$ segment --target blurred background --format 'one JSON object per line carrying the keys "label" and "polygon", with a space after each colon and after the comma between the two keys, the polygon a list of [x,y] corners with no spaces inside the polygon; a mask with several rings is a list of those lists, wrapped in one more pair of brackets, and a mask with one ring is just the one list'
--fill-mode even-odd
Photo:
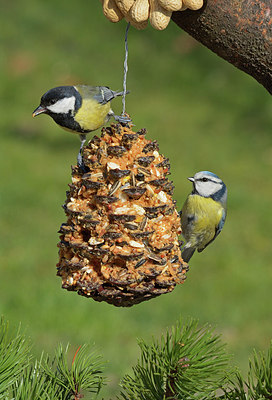
{"label": "blurred background", "polygon": [[[125,22],[110,24],[103,15],[100,1],[14,0],[3,5],[0,17],[1,36],[0,71],[1,92],[0,147],[1,188],[0,195],[0,312],[15,328],[21,321],[23,329],[33,342],[33,351],[38,357],[42,350],[52,353],[57,344],[70,342],[73,350],[85,342],[94,343],[107,362],[106,371],[109,383],[102,394],[106,399],[118,393],[119,380],[135,363],[139,354],[136,338],[150,339],[152,335],[158,337],[180,317],[197,317],[201,323],[211,323],[227,344],[235,362],[245,373],[251,349],[266,350],[271,339],[271,285],[272,187],[271,183],[272,151],[271,129],[272,117],[272,99],[262,86],[218,57],[191,38],[172,22],[164,32],[149,29],[140,32],[131,27],[129,34],[129,60],[127,110],[133,118],[136,130],[147,127],[149,139],[158,139],[161,153],[170,158],[175,197],[179,210],[192,187],[186,178],[201,170],[212,170],[225,181],[229,191],[227,220],[222,233],[204,252],[192,257],[187,281],[171,293],[127,309],[119,309],[107,304],[98,303],[61,289],[61,281],[56,275],[58,228],[66,219],[62,206],[71,178],[71,164],[75,164],[79,143],[79,138],[62,130],[45,115],[33,120],[31,115],[44,92],[55,86],[81,83],[110,86],[114,90],[122,89]],[[121,112],[121,99],[116,99],[113,106],[116,113]]]}

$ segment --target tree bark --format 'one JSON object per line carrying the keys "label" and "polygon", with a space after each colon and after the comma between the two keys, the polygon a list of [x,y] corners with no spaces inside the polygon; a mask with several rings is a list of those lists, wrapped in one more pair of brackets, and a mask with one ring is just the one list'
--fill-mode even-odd
{"label": "tree bark", "polygon": [[211,50],[235,66],[253,77],[267,89],[270,94],[272,94],[272,0],[207,0],[201,10],[195,11],[188,10],[180,12],[176,12],[172,14],[173,21],[180,27]]}

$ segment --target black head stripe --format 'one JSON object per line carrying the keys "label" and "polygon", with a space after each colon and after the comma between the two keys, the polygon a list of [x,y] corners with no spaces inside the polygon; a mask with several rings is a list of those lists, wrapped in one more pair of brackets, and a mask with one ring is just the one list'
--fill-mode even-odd
{"label": "black head stripe", "polygon": [[56,102],[61,99],[68,97],[75,97],[76,101],[75,102],[75,110],[77,111],[80,107],[82,103],[82,100],[80,95],[74,86],[60,86],[55,88],[51,89],[44,94],[41,99],[41,105],[48,106]]}
{"label": "black head stripe", "polygon": [[212,195],[210,196],[213,200],[218,201],[220,201],[223,197],[226,192],[226,187],[224,183],[222,182],[221,188],[216,192]]}

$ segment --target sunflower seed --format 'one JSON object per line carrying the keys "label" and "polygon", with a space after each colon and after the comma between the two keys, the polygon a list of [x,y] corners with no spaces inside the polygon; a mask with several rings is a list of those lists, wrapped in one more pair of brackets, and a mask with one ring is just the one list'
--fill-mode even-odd
{"label": "sunflower seed", "polygon": [[120,167],[116,168],[110,169],[109,174],[110,177],[114,179],[120,179],[125,176],[128,176],[130,174],[130,170],[122,170],[118,168]]}
{"label": "sunflower seed", "polygon": [[153,156],[147,156],[145,157],[139,157],[137,160],[138,164],[144,167],[147,167],[154,161],[155,157]]}
{"label": "sunflower seed", "polygon": [[144,153],[148,153],[150,151],[159,150],[159,147],[157,141],[153,141],[149,143],[144,146],[143,151]]}
{"label": "sunflower seed", "polygon": [[125,192],[130,198],[138,200],[136,199],[138,199],[146,192],[146,188],[134,187],[130,187],[132,188],[124,189],[123,188],[123,192]]}
{"label": "sunflower seed", "polygon": [[152,175],[151,174],[151,172],[150,171],[145,169],[146,168],[138,167],[138,172],[148,176]]}
{"label": "sunflower seed", "polygon": [[121,184],[121,182],[120,181],[116,181],[112,186],[109,192],[109,196],[111,196],[120,188]]}
{"label": "sunflower seed", "polygon": [[95,197],[94,195],[94,199],[97,203],[104,204],[110,204],[117,201],[118,199],[117,197],[113,196],[108,196],[96,195]]}
{"label": "sunflower seed", "polygon": [[110,221],[115,222],[115,221],[122,222],[129,222],[135,220],[136,216],[134,215],[118,214],[110,214],[109,217]]}
{"label": "sunflower seed", "polygon": [[143,265],[143,264],[148,260],[144,258],[142,259],[138,262],[136,264],[134,267],[136,269]]}
{"label": "sunflower seed", "polygon": [[109,156],[113,156],[119,158],[117,157],[122,157],[123,154],[127,151],[125,147],[121,146],[120,146],[114,145],[116,146],[108,146],[107,149],[107,153]]}
{"label": "sunflower seed", "polygon": [[139,225],[139,230],[143,231],[145,228],[147,224],[148,219],[149,218],[145,215],[142,220],[140,224]]}

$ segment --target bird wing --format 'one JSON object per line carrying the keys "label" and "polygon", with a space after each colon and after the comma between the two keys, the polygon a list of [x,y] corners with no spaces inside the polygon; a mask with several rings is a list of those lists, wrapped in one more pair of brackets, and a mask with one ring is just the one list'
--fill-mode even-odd
{"label": "bird wing", "polygon": [[215,233],[212,239],[207,243],[205,245],[203,248],[198,249],[198,252],[202,252],[212,241],[214,241],[217,236],[218,236],[222,229],[224,225],[226,217],[226,210],[222,208],[221,211],[221,217],[219,222],[217,226],[216,224],[215,231]]}
{"label": "bird wing", "polygon": [[122,95],[122,92],[120,92],[112,91],[109,87],[101,86],[96,86],[78,85],[77,87],[79,91],[83,98],[90,98],[94,99],[100,104],[105,104],[109,102],[114,98],[117,96]]}
{"label": "bird wing", "polygon": [[216,228],[215,235],[213,239],[214,240],[218,235],[221,231],[224,225],[226,217],[226,211],[224,208],[222,211],[222,216],[220,221]]}

